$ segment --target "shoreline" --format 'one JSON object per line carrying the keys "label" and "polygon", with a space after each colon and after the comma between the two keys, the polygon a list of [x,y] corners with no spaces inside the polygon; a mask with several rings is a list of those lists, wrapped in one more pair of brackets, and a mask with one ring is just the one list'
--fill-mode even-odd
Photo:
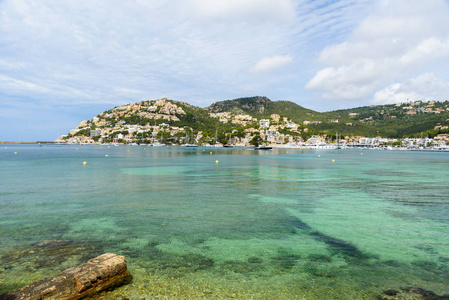
{"label": "shoreline", "polygon": [[1,144],[57,144],[56,142],[52,141],[2,141]]}
{"label": "shoreline", "polygon": [[[310,150],[356,150],[354,149],[363,150],[392,151],[417,151],[440,152],[449,152],[449,147],[413,147],[415,148],[407,147],[393,147],[389,146],[385,147],[381,147],[361,145],[355,145],[339,147],[338,145],[328,144],[324,146],[320,145],[319,146],[313,145],[300,145],[296,146],[285,144],[272,144],[274,145],[268,145],[274,149],[287,149]],[[1,144],[36,144],[77,146],[80,145],[93,145],[97,146],[108,145],[113,145],[111,144],[89,143],[74,144],[76,143],[63,143],[51,141],[2,141]],[[115,146],[148,146],[145,144],[138,144],[136,145],[120,143],[118,144],[112,144]],[[246,145],[244,146],[237,146],[233,148],[255,148],[256,147],[252,145]],[[198,146],[198,148],[212,148],[207,146]],[[173,146],[182,147],[182,145],[166,145],[171,147]],[[228,150],[232,148],[225,148]]]}

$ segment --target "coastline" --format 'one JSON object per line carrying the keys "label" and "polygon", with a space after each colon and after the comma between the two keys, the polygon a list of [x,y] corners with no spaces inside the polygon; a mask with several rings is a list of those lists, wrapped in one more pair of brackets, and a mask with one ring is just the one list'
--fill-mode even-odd
{"label": "coastline", "polygon": [[[310,150],[352,150],[357,149],[364,150],[391,151],[417,151],[440,152],[449,152],[449,146],[443,147],[403,147],[379,146],[359,145],[341,146],[334,144],[318,144],[320,145],[312,144],[309,145],[305,144],[298,145],[284,144],[270,144],[269,146],[275,149],[287,149]],[[2,141],[1,144],[25,144],[58,145],[76,146],[79,145],[91,145],[104,146],[111,145],[113,144],[91,143],[65,143],[50,141]],[[145,144],[137,144],[113,143],[114,146],[149,146]],[[252,145],[239,145],[234,148],[256,148]],[[210,146],[199,145],[198,148],[210,148]],[[167,147],[177,146],[182,148],[182,145],[167,145]]]}
{"label": "coastline", "polygon": [[0,143],[5,144],[57,144],[56,142],[52,141],[3,141]]}

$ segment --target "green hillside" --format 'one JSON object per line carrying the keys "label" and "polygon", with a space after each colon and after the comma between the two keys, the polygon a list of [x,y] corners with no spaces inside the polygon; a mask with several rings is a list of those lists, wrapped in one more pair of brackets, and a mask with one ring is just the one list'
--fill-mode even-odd
{"label": "green hillside", "polygon": [[220,101],[215,103],[206,108],[211,112],[224,112],[243,113],[248,114],[259,119],[263,118],[267,118],[272,114],[278,114],[291,119],[296,122],[301,122],[312,117],[318,117],[322,114],[303,107],[295,103],[288,101],[272,101],[266,97],[257,96],[255,97],[237,98],[239,99]]}
{"label": "green hillside", "polygon": [[412,103],[370,106],[326,112],[322,113],[311,110],[289,101],[272,101],[265,97],[257,96],[217,102],[206,108],[212,112],[223,112],[246,113],[259,119],[268,118],[273,114],[278,114],[282,117],[286,117],[297,123],[312,122],[307,126],[315,133],[334,134],[338,131],[342,135],[377,136],[396,138],[418,136],[422,135],[432,137],[440,133],[448,133],[449,117],[449,101],[419,101]]}
{"label": "green hillside", "polygon": [[254,116],[263,116],[268,106],[272,101],[266,97],[257,96],[251,97],[240,98],[232,100],[219,101],[213,104],[206,108],[209,111],[214,113],[227,112],[231,112],[235,114],[248,114]]}
{"label": "green hillside", "polygon": [[[134,130],[141,130],[133,135],[134,141],[137,135],[139,142],[150,140],[154,133],[158,133],[161,126],[165,128],[160,134],[166,139],[171,139],[178,142],[187,134],[195,135],[201,132],[205,142],[213,142],[217,135],[218,141],[227,142],[232,136],[241,138],[245,136],[249,129],[255,138],[258,134],[259,124],[260,119],[270,119],[271,124],[281,133],[292,136],[300,135],[305,139],[316,134],[355,136],[399,138],[424,136],[433,137],[441,133],[449,133],[449,101],[440,102],[430,101],[389,105],[369,106],[326,112],[319,112],[308,109],[290,101],[272,101],[266,97],[257,96],[217,102],[204,109],[187,103],[168,99],[150,100],[113,108],[98,115],[91,120],[84,121],[62,139],[66,140],[75,137],[86,137],[80,142],[91,138],[96,141],[101,137],[98,135],[92,136],[92,130],[101,130],[102,140],[110,142],[119,134],[127,135]],[[170,132],[170,127],[181,128],[177,133]],[[141,126],[133,129],[131,125]],[[291,130],[293,122],[295,130]]]}
{"label": "green hillside", "polygon": [[[448,129],[444,127],[449,125],[449,101],[440,102],[434,101],[426,101],[424,102],[418,101],[413,103],[406,103],[389,105],[371,106],[361,107],[350,109],[340,110],[332,112],[344,116],[352,115],[351,119],[366,125],[378,131],[381,136],[398,138],[405,137],[420,136],[420,135],[432,137],[440,133],[448,133]],[[441,128],[434,129],[439,126]]]}
{"label": "green hillside", "polygon": [[179,115],[180,121],[178,122],[174,122],[173,125],[180,127],[190,127],[194,133],[195,132],[202,131],[204,136],[214,137],[217,132],[219,141],[225,138],[227,133],[238,127],[232,124],[224,124],[220,122],[215,118],[211,117],[208,110],[203,108],[193,106],[189,104],[182,102],[171,100],[170,101],[183,108],[187,115]]}
{"label": "green hillside", "polygon": [[[291,101],[272,101],[265,97],[257,96],[217,102],[206,108],[212,112],[224,112],[245,113],[259,119],[268,118],[273,114],[277,114],[282,117],[286,117],[299,124],[303,124],[305,121],[312,122],[306,125],[310,130],[311,133],[315,134],[324,133],[334,135],[338,132],[343,135],[354,135],[375,136],[378,130],[372,126],[360,122],[356,122],[345,113],[339,111],[322,113],[305,108]],[[346,124],[353,123],[350,125]]]}

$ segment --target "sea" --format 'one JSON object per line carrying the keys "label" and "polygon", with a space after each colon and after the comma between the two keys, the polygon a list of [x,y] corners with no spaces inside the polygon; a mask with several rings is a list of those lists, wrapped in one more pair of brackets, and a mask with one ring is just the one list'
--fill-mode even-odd
{"label": "sea", "polygon": [[113,253],[125,256],[133,279],[131,283],[103,294],[102,299],[376,299],[387,290],[400,290],[407,287],[420,288],[441,295],[449,293],[449,152],[381,151],[364,149],[321,150],[275,149],[268,151],[256,151],[252,148],[187,148],[179,146],[151,146],[0,144],[0,294],[19,288],[43,278],[55,276],[65,269],[76,266],[103,253]]}

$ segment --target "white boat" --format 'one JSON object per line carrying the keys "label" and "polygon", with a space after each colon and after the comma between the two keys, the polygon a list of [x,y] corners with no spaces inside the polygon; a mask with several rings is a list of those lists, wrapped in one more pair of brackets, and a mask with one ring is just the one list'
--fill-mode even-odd
{"label": "white boat", "polygon": [[153,135],[153,139],[152,143],[148,144],[148,146],[158,147],[161,146],[165,146],[165,144],[163,143],[161,143],[163,139],[162,132],[161,130],[161,137],[160,141],[154,140],[154,136]]}
{"label": "white boat", "polygon": [[206,143],[205,147],[209,147],[220,148],[224,147],[223,144],[219,143],[217,143],[213,145],[207,144]]}
{"label": "white boat", "polygon": [[272,150],[272,147],[265,145],[261,145],[257,147],[255,147],[255,150]]}
{"label": "white boat", "polygon": [[214,145],[210,145],[210,147],[220,148],[225,146],[224,145],[218,142],[217,137],[217,128],[216,130],[215,139],[215,143]]}
{"label": "white boat", "polygon": [[272,150],[272,147],[271,146],[267,146],[267,131],[266,128],[264,132],[265,134],[265,139],[264,144],[257,146],[256,146],[254,150]]}
{"label": "white boat", "polygon": [[337,130],[336,137],[336,141],[337,145],[336,149],[342,149],[342,147],[340,145],[340,137],[338,133],[338,132]]}
{"label": "white boat", "polygon": [[[183,144],[180,146],[187,147],[198,147],[198,145],[194,144],[192,144],[188,143],[189,139],[189,135],[187,131],[186,132],[185,144]],[[191,129],[192,130],[192,134],[193,134],[193,130]]]}
{"label": "white boat", "polygon": [[339,148],[335,145],[328,144],[323,142],[316,142],[318,143],[308,145],[307,147],[311,149],[337,149]]}
{"label": "white boat", "polygon": [[228,143],[223,145],[223,147],[230,148],[236,147],[235,146],[235,145],[231,143],[232,139],[232,132],[229,139],[229,142]]}

